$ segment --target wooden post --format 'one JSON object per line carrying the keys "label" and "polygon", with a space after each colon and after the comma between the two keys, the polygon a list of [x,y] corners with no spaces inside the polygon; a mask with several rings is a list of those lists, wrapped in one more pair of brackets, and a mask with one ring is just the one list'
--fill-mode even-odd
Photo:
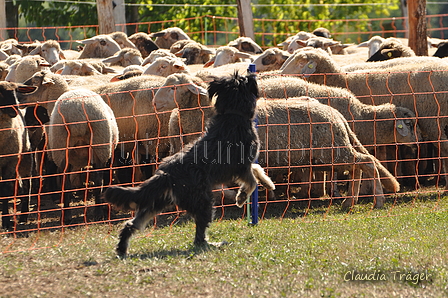
{"label": "wooden post", "polygon": [[417,56],[427,56],[428,54],[427,36],[426,15],[426,0],[408,0],[407,3],[408,8],[409,28],[408,27],[409,35],[409,44],[408,44]]}
{"label": "wooden post", "polygon": [[251,5],[251,1],[249,0],[237,0],[238,18],[238,20],[240,35],[241,36],[249,37],[255,40],[254,32],[253,17]]}
{"label": "wooden post", "polygon": [[113,9],[113,5],[112,0],[96,0],[99,26],[99,33],[102,34],[108,34],[114,32],[115,32],[115,23]]}
{"label": "wooden post", "polygon": [[125,6],[125,1],[123,0],[113,0],[114,4],[115,2],[115,6],[113,9],[114,15],[115,27],[116,31],[121,31],[125,33],[126,33],[126,28],[125,23],[126,25]]}
{"label": "wooden post", "polygon": [[6,26],[7,28],[6,21],[6,1],[4,0],[0,0],[0,40],[4,40],[7,39],[7,35]]}

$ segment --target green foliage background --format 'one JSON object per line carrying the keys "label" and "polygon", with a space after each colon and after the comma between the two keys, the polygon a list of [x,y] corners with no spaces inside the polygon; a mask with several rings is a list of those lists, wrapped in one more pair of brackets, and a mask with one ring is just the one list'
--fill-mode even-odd
{"label": "green foliage background", "polygon": [[[401,16],[400,0],[383,0],[377,5],[364,5],[366,0],[335,0],[331,1],[317,0],[254,0],[252,0],[255,32],[269,32],[272,36],[259,36],[257,41],[265,45],[273,44],[286,36],[294,34],[301,30],[312,30],[320,26],[330,28],[334,32],[355,31],[351,26],[356,26],[356,31],[368,29],[371,31],[379,28],[372,28],[367,19],[384,17]],[[174,25],[182,28],[191,34],[193,38],[208,44],[216,44],[239,35],[236,21],[227,18],[237,18],[236,0],[189,0],[187,5],[185,0],[131,0],[126,2],[127,23],[158,22],[154,24],[128,28],[129,34],[138,31],[146,31],[155,32],[161,29]],[[56,2],[38,2],[31,0],[18,1],[20,17],[26,24],[39,27],[60,26],[96,25],[98,21],[96,7],[93,0],[66,1]],[[207,36],[204,31],[217,31],[232,32],[236,35],[214,36]],[[351,24],[343,21],[331,21],[344,19],[359,19],[366,20]],[[223,17],[213,19],[213,21],[204,21],[204,15]],[[161,4],[177,4],[170,6],[158,6]],[[277,21],[265,22],[261,21],[268,19]],[[304,20],[298,23],[291,20]],[[362,4],[357,6],[344,4]],[[349,38],[343,42],[351,42]],[[95,31],[91,29],[92,36]]]}

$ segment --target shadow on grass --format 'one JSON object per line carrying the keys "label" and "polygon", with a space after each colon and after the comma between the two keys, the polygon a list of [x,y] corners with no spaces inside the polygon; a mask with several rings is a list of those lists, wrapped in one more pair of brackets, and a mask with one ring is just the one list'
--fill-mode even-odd
{"label": "shadow on grass", "polygon": [[205,245],[199,246],[192,246],[186,249],[179,249],[175,248],[167,250],[165,249],[145,253],[141,254],[129,254],[126,258],[143,260],[148,259],[165,259],[181,257],[187,259],[191,259],[200,254],[213,250],[217,250],[226,245],[230,245],[226,241],[221,243],[215,244],[209,243]]}

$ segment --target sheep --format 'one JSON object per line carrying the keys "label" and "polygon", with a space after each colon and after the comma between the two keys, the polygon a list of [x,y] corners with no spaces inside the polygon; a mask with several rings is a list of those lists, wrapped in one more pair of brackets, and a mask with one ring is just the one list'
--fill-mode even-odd
{"label": "sheep", "polygon": [[109,35],[98,35],[91,38],[77,41],[78,42],[85,45],[78,59],[93,58],[107,58],[113,55],[121,49],[119,44]]}
{"label": "sheep", "polygon": [[374,54],[377,52],[381,45],[381,44],[387,40],[391,40],[402,43],[401,42],[399,39],[393,38],[391,37],[386,39],[380,36],[377,35],[372,37],[367,41],[363,42],[358,45],[358,47],[368,47],[369,51],[368,52],[368,58],[369,58]]}
{"label": "sheep", "polygon": [[[126,154],[135,156],[136,163],[140,164],[143,158],[150,162],[169,154],[169,140],[163,137],[168,135],[168,124],[169,114],[165,113],[159,114],[155,112],[152,102],[153,96],[159,87],[165,82],[165,78],[160,76],[143,75],[134,77],[122,81],[112,82],[91,88],[91,90],[101,95],[103,99],[112,109],[116,117],[120,135],[119,139],[121,143],[118,149],[121,151],[123,159],[127,158]],[[138,175],[143,175],[140,168],[136,168]],[[144,177],[137,177],[136,181]]]}
{"label": "sheep", "polygon": [[215,53],[215,51],[199,43],[195,42],[190,42],[183,47],[183,48],[173,54],[179,57],[186,59],[185,63],[188,65],[197,64],[204,64],[208,62]]}
{"label": "sheep", "polygon": [[123,48],[112,56],[102,60],[103,63],[111,63],[108,65],[113,66],[120,66],[125,67],[131,65],[141,65],[143,61],[140,51],[136,49],[128,48]]}
{"label": "sheep", "polygon": [[256,65],[256,69],[258,72],[262,72],[275,70],[279,70],[285,61],[289,58],[290,54],[286,51],[281,50],[277,48],[270,48],[265,50],[262,54],[255,59],[252,63]]}
{"label": "sheep", "polygon": [[9,55],[13,55],[16,54],[21,56],[21,51],[15,47],[13,46],[18,45],[18,41],[15,39],[11,38],[3,41],[0,41],[0,49]]}
{"label": "sheep", "polygon": [[61,59],[66,59],[62,50],[61,49],[59,42],[58,42],[54,40],[48,40],[43,43],[37,45],[29,54],[30,55],[39,55],[43,57],[50,65],[54,65],[56,63]]}
{"label": "sheep", "polygon": [[116,73],[115,69],[107,66],[101,61],[96,60],[92,59],[80,59],[78,60],[62,60],[52,66],[51,66],[50,70],[55,73],[63,75],[71,75],[88,76],[105,74],[112,73]]}
{"label": "sheep", "polygon": [[10,66],[7,77],[4,79],[7,81],[15,82],[19,83],[23,83],[35,73],[39,71],[43,70],[51,66],[44,58],[38,55],[28,56],[24,57],[12,65]]}
{"label": "sheep", "polygon": [[185,39],[187,40],[181,40],[177,41],[170,46],[169,51],[170,53],[174,54],[181,50],[186,45],[190,43],[197,43],[196,41],[189,39]]}
{"label": "sheep", "polygon": [[129,36],[129,40],[134,44],[141,53],[142,57],[142,58],[146,58],[152,51],[159,49],[159,48],[149,36],[149,35],[143,32],[138,32]]}
{"label": "sheep", "polygon": [[395,67],[401,65],[406,65],[413,64],[413,65],[429,63],[438,63],[443,62],[439,58],[435,57],[421,56],[416,56],[414,57],[401,57],[382,61],[372,62],[366,62],[349,64],[344,66],[341,66],[340,69],[342,73],[358,71],[375,70],[388,69],[386,68]]}
{"label": "sheep", "polygon": [[257,44],[249,37],[238,37],[238,38],[230,42],[226,45],[237,48],[240,52],[243,52],[253,54],[259,54],[263,52],[262,48]]}
{"label": "sheep", "polygon": [[320,27],[313,30],[312,33],[313,34],[319,37],[330,38],[331,38],[331,35],[328,29],[326,28]]}
{"label": "sheep", "polygon": [[[86,89],[76,89],[64,93],[57,99],[50,117],[48,132],[48,147],[51,158],[58,168],[58,173],[68,174],[68,178],[62,177],[62,201],[64,205],[63,222],[68,225],[72,219],[69,203],[75,198],[73,191],[82,190],[83,185],[92,181],[95,204],[101,204],[100,193],[103,182],[103,171],[98,170],[105,168],[112,158],[112,154],[118,142],[118,127],[113,112],[98,94]],[[98,216],[100,209],[96,208]],[[84,173],[88,177],[83,177]]]}
{"label": "sheep", "polygon": [[220,46],[216,51],[216,52],[215,56],[210,59],[209,61],[205,63],[204,67],[207,67],[213,65],[213,67],[216,67],[221,66],[226,64],[230,64],[243,61],[243,59],[249,59],[253,56],[250,54],[241,52],[237,49],[233,47],[227,46]]}
{"label": "sheep", "polygon": [[[2,228],[9,230],[13,228],[13,224],[11,220],[11,216],[8,216],[9,212],[8,201],[14,198],[18,197],[19,193],[15,191],[17,185],[21,186],[20,178],[29,175],[31,168],[25,167],[25,157],[31,157],[23,154],[29,151],[30,146],[27,132],[26,131],[22,114],[18,112],[18,106],[19,104],[16,93],[19,86],[14,83],[8,82],[0,82],[0,175],[1,179],[0,184],[0,201],[2,204]],[[21,205],[21,209],[22,213],[26,213],[28,209],[29,198],[25,196],[22,200]],[[26,221],[27,214],[21,214],[18,221],[22,222]]]}
{"label": "sheep", "polygon": [[342,46],[340,42],[330,39],[322,37],[315,37],[308,39],[305,41],[299,39],[295,39],[288,47],[288,52],[291,54],[296,50],[300,48],[307,47],[320,48],[327,51],[330,54],[332,54],[331,47],[338,46]]}
{"label": "sheep", "polygon": [[157,38],[155,39],[155,43],[159,48],[166,49],[170,49],[171,45],[180,40],[187,40],[191,38],[181,29],[177,27],[171,27],[161,31],[149,34],[150,38]]}
{"label": "sheep", "polygon": [[382,61],[391,59],[399,57],[414,57],[416,56],[413,50],[408,46],[404,45],[400,42],[396,40],[392,39],[393,40],[387,39],[379,46],[378,51],[368,58],[367,62]]}
{"label": "sheep", "polygon": [[143,74],[156,75],[166,77],[174,73],[189,73],[188,67],[181,59],[177,58],[173,58],[166,56],[168,57],[162,57],[158,58],[144,69]]}
{"label": "sheep", "polygon": [[[448,110],[448,100],[446,92],[446,64],[441,62],[437,63],[429,63],[401,65],[371,72],[360,71],[342,74],[340,70],[332,61],[328,54],[322,51],[314,50],[309,50],[298,53],[297,60],[301,66],[298,71],[309,76],[308,80],[317,83],[340,87],[346,87],[351,91],[364,103],[377,105],[390,102],[409,109],[417,115],[417,122],[420,128],[423,140],[434,142],[439,149],[441,157],[448,157],[448,143],[442,141],[448,139],[446,128],[448,129],[448,118],[445,117]],[[448,160],[443,158],[442,163],[445,169],[448,169]],[[448,182],[444,188],[448,189]],[[288,66],[283,69],[287,70]]]}
{"label": "sheep", "polygon": [[130,40],[126,34],[126,33],[119,31],[118,31],[108,34],[120,47],[121,49],[128,48],[137,49],[136,45]]}
{"label": "sheep", "polygon": [[176,58],[177,56],[172,53],[168,52],[170,51],[166,49],[157,49],[150,53],[143,61],[141,65],[142,66],[146,66],[144,65],[150,64],[160,57],[169,57]]}
{"label": "sheep", "polygon": [[310,38],[315,37],[317,36],[309,32],[301,31],[296,34],[296,35],[288,37],[286,40],[279,44],[277,44],[277,46],[282,47],[283,50],[286,51],[288,50],[288,46],[296,39],[304,40],[304,41]]}

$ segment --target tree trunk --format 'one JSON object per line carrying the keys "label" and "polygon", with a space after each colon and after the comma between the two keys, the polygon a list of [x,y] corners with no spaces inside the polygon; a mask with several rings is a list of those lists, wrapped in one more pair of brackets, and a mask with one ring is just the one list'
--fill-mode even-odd
{"label": "tree trunk", "polygon": [[408,0],[407,3],[408,7],[409,25],[409,45],[414,52],[418,56],[427,56],[428,54],[427,36],[426,17],[426,0]]}
{"label": "tree trunk", "polygon": [[241,36],[249,37],[255,40],[254,34],[253,17],[251,6],[251,1],[249,0],[237,0],[238,16],[238,20],[240,35]]}
{"label": "tree trunk", "polygon": [[96,0],[99,26],[99,33],[102,34],[108,34],[114,32],[115,32],[115,22],[113,10],[113,5],[112,0]]}

